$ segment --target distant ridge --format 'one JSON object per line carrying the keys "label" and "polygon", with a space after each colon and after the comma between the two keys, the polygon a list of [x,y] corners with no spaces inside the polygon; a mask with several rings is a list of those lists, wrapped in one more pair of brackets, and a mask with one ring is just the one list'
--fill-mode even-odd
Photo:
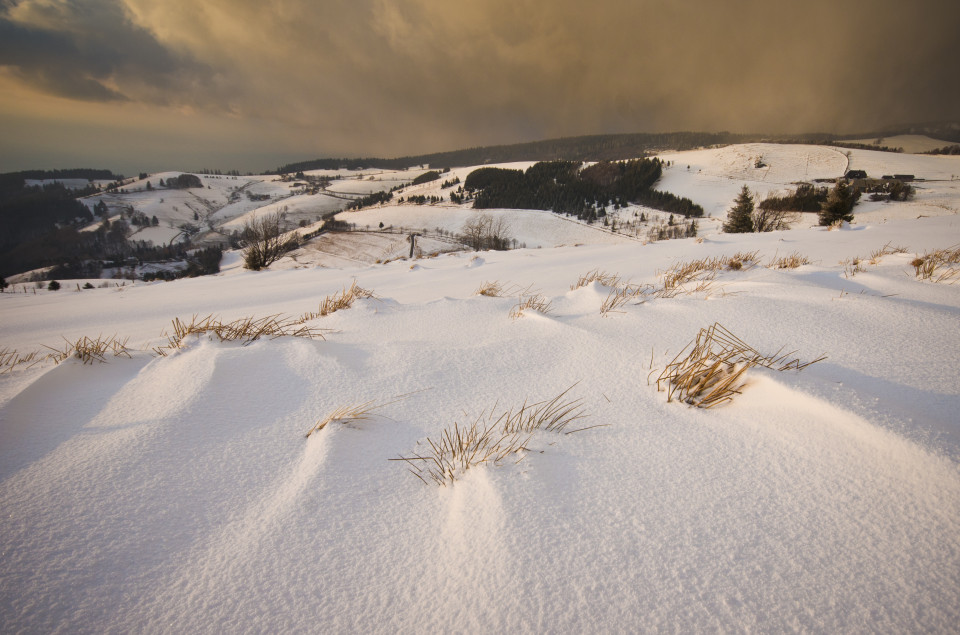
{"label": "distant ridge", "polygon": [[576,160],[581,161],[620,160],[641,157],[645,154],[663,150],[686,150],[709,146],[756,142],[829,144],[843,139],[891,136],[898,134],[924,134],[947,141],[960,142],[960,124],[952,121],[920,124],[904,124],[866,133],[838,134],[820,132],[788,135],[755,134],[719,132],[626,133],[569,137],[514,144],[488,146],[388,159],[382,158],[331,158],[310,160],[283,165],[270,173],[279,174],[321,169],[358,168],[400,169],[427,164],[433,167],[458,167],[518,161]]}

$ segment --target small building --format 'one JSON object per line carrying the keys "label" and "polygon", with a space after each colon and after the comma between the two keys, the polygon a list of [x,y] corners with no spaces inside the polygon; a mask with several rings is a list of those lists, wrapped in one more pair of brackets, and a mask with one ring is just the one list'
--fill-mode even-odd
{"label": "small building", "polygon": [[848,170],[845,175],[845,178],[850,179],[863,179],[867,178],[867,174],[865,170]]}

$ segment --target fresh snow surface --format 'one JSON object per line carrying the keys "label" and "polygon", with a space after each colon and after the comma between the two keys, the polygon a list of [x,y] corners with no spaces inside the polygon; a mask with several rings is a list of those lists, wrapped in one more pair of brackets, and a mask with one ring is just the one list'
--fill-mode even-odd
{"label": "fresh snow surface", "polygon": [[[915,202],[882,204],[839,232],[807,227],[761,235],[724,235],[705,220],[705,238],[643,243],[636,239],[536,248],[367,264],[343,254],[335,266],[244,271],[235,252],[226,255],[221,276],[90,290],[0,294],[0,345],[26,352],[87,336],[118,334],[136,353],[101,364],[49,363],[0,375],[0,621],[4,632],[597,632],[654,631],[955,632],[960,616],[960,285],[916,280],[910,261],[919,253],[960,244],[959,197],[948,181],[921,184]],[[423,484],[393,458],[420,453],[445,430],[568,390],[588,414],[570,435],[538,431],[518,460],[472,468],[450,487]],[[792,351],[803,360],[828,357],[800,372],[748,371],[749,386],[732,403],[707,411],[668,401],[654,384],[659,371],[703,328],[717,321],[762,352]],[[778,145],[676,153],[664,179],[722,215],[742,186],[784,188],[793,181],[844,171],[847,157],[828,148],[798,147],[777,159]],[[307,312],[354,281],[377,296],[306,324],[325,331],[323,341],[286,337],[240,345],[197,338],[166,358],[154,355],[174,319],[217,314],[225,320]],[[660,272],[681,261],[758,251],[759,266],[720,273],[711,291],[631,303],[604,317],[599,309],[610,290],[596,282],[571,291],[580,276],[597,268],[636,283],[657,284]],[[552,310],[510,318],[518,298],[475,295],[485,280],[542,293]],[[305,439],[309,428],[339,407],[370,402],[383,405],[370,420],[329,426]],[[432,227],[414,205],[373,210],[399,225]],[[796,251],[812,263],[790,271],[763,266]],[[908,156],[854,151],[852,161],[908,160]],[[758,148],[771,168],[766,179],[749,168]],[[538,213],[498,210],[520,228]],[[871,253],[889,244],[908,250],[867,263]],[[917,213],[932,196],[943,203],[938,216]],[[929,164],[960,173],[958,160]],[[859,273],[841,263],[863,257]],[[922,177],[925,156],[908,170]]]}

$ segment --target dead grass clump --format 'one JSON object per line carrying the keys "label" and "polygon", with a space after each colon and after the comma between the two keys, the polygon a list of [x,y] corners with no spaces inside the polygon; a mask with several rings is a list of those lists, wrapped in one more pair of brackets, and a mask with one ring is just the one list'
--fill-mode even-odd
{"label": "dead grass clump", "polygon": [[616,311],[621,307],[629,302],[642,296],[648,289],[634,285],[628,285],[621,287],[616,287],[612,289],[601,305],[600,313],[603,317],[612,312]]}
{"label": "dead grass clump", "polygon": [[854,277],[857,273],[865,272],[863,261],[860,257],[854,257],[850,259],[842,261],[841,264],[844,268],[844,276],[848,278]]}
{"label": "dead grass clump", "polygon": [[375,411],[403,400],[415,393],[400,394],[387,402],[377,402],[373,400],[361,403],[341,406],[317,421],[305,435],[308,439],[314,433],[322,430],[329,424],[334,422],[346,425],[353,422],[371,420],[375,415]]}
{"label": "dead grass clump", "polygon": [[282,316],[278,314],[257,319],[251,317],[243,318],[230,322],[223,322],[217,317],[210,315],[202,319],[195,314],[188,323],[175,317],[172,323],[173,333],[168,336],[168,344],[154,349],[159,355],[164,356],[171,350],[181,349],[188,337],[206,335],[215,337],[220,341],[238,341],[246,345],[265,337],[273,338],[285,336],[302,337],[312,339],[324,339],[322,330],[302,326],[302,321]]}
{"label": "dead grass clump", "polygon": [[25,354],[21,354],[15,349],[4,347],[0,349],[0,374],[12,372],[16,368],[21,366],[28,368],[46,359],[49,356],[41,354],[39,351],[32,351]]}
{"label": "dead grass clump", "polygon": [[758,264],[758,251],[752,252],[738,252],[727,261],[727,268],[731,270],[749,270]]}
{"label": "dead grass clump", "polygon": [[547,315],[552,309],[552,304],[546,297],[539,293],[534,293],[526,295],[521,294],[517,305],[512,308],[509,315],[512,319],[516,319],[522,316],[526,310],[533,310]]}
{"label": "dead grass clump", "polygon": [[960,277],[960,245],[949,248],[934,250],[916,258],[911,263],[915,270],[917,279],[949,283],[955,282],[954,278]]}
{"label": "dead grass clump", "polygon": [[794,253],[772,260],[768,266],[777,269],[795,269],[801,266],[810,264],[810,260],[805,256],[795,251]]}
{"label": "dead grass clump", "polygon": [[759,366],[779,371],[791,369],[799,370],[826,358],[822,356],[810,362],[802,362],[798,359],[790,357],[792,353],[782,354],[780,350],[772,355],[763,355],[719,324],[715,324],[705,329],[701,329],[695,340],[686,346],[663,371],[657,381],[657,390],[666,390],[669,403],[675,399],[700,408],[710,408],[731,401],[735,394],[740,394],[745,383],[743,376],[748,369]]}
{"label": "dead grass clump", "polygon": [[596,281],[602,285],[607,287],[614,288],[625,286],[618,274],[612,274],[596,269],[585,274],[581,275],[575,284],[570,287],[572,291],[586,286]]}
{"label": "dead grass clump", "polygon": [[905,247],[893,246],[888,242],[884,247],[873,251],[870,256],[869,264],[876,266],[879,264],[884,256],[894,254],[906,253],[907,249]]}
{"label": "dead grass clump", "polygon": [[65,339],[66,346],[62,349],[47,347],[52,352],[47,356],[57,364],[70,358],[80,359],[83,364],[91,364],[95,361],[106,363],[105,356],[111,353],[113,357],[131,357],[127,344],[128,338],[121,340],[116,335],[107,337],[101,335],[96,338],[92,338],[85,336],[73,342]]}
{"label": "dead grass clump", "polygon": [[513,295],[522,295],[530,289],[522,290],[518,285],[512,284],[506,284],[499,281],[494,281],[490,282],[484,281],[475,292],[475,295],[481,295],[487,297],[501,297]]}
{"label": "dead grass clump", "polygon": [[359,298],[375,298],[374,293],[357,285],[356,281],[353,281],[350,288],[344,288],[339,292],[324,298],[319,305],[318,311],[305,313],[298,318],[296,323],[301,324],[330,314],[337,311],[350,308],[355,300]]}
{"label": "dead grass clump", "polygon": [[566,431],[569,424],[586,416],[583,411],[582,399],[568,399],[566,396],[572,386],[552,399],[532,404],[524,404],[517,410],[512,409],[495,416],[496,405],[486,417],[483,413],[469,425],[461,426],[457,422],[441,431],[438,439],[426,438],[426,451],[390,460],[405,461],[409,466],[409,471],[426,484],[430,482],[440,485],[452,484],[471,468],[486,464],[500,465],[509,459],[518,464],[522,460],[528,444],[536,432],[541,430],[569,434],[598,426]]}

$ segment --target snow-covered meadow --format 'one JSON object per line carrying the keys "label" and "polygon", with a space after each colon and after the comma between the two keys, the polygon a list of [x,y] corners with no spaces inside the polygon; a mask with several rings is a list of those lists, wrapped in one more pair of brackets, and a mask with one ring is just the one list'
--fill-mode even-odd
{"label": "snow-covered meadow", "polygon": [[[85,366],[75,358],[0,374],[0,620],[6,632],[576,632],[681,631],[955,632],[960,616],[960,284],[917,279],[911,262],[928,251],[960,245],[960,159],[798,146],[751,145],[663,155],[673,162],[658,186],[695,200],[714,217],[701,223],[701,238],[648,243],[539,212],[501,210],[531,248],[369,264],[344,257],[318,268],[286,259],[259,273],[242,270],[238,254],[228,254],[220,276],[99,289],[0,294],[0,345],[24,352],[100,334],[125,338],[131,355]],[[743,183],[761,193],[786,190],[794,181],[841,175],[849,163],[870,170],[917,174],[918,196],[908,203],[860,203],[852,226],[828,232],[809,219],[791,231],[743,235],[718,234],[719,222]],[[446,429],[493,421],[504,412],[566,391],[586,415],[561,432],[538,431],[509,460],[472,467],[447,487],[420,481],[399,458],[425,455]],[[731,403],[707,410],[668,400],[655,384],[660,371],[705,327],[718,322],[761,352],[791,351],[804,361],[828,356],[800,372],[750,369],[746,387]],[[264,338],[245,345],[196,336],[162,357],[151,349],[166,344],[173,318],[304,316],[353,282],[376,295],[304,323],[324,336]],[[641,296],[602,316],[611,289],[595,282],[573,289],[582,275],[597,270],[656,287],[675,264],[755,252],[753,266],[718,271],[709,288],[668,297]],[[458,228],[471,209],[391,205],[342,215],[359,224]],[[307,439],[307,431],[340,407],[376,406],[366,420],[330,423]],[[511,316],[520,293],[541,294],[550,310]],[[810,262],[793,270],[772,267],[774,259],[796,253]],[[498,298],[476,294],[480,286],[496,280],[514,291]],[[754,168],[758,151],[770,169]]]}

